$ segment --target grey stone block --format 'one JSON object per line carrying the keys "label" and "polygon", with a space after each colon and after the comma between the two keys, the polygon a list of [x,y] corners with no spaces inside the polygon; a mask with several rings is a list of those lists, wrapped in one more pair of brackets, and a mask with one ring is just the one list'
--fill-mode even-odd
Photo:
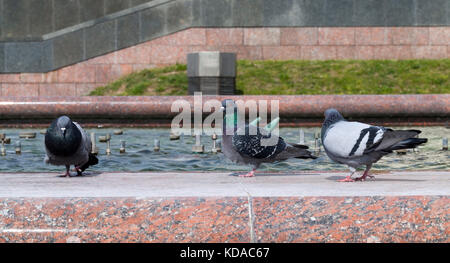
{"label": "grey stone block", "polygon": [[150,40],[156,37],[162,36],[166,34],[166,23],[167,7],[164,5],[145,10],[141,12],[140,17],[141,21],[140,36],[140,41],[145,41]]}
{"label": "grey stone block", "polygon": [[145,3],[150,2],[153,0],[131,0],[130,5],[130,7],[132,7]]}
{"label": "grey stone block", "polygon": [[119,49],[131,46],[137,44],[139,41],[139,16],[137,12],[133,14],[129,15],[119,18],[117,22],[117,48]]}
{"label": "grey stone block", "polygon": [[117,22],[117,47],[118,49],[126,47],[139,43],[139,35],[140,29],[139,16],[138,12],[133,14],[129,15],[119,18]]}
{"label": "grey stone block", "polygon": [[[28,24],[29,0],[3,0],[3,14],[2,18],[3,32],[3,38],[8,39],[26,39],[29,35]],[[21,13],[23,15],[17,15]]]}
{"label": "grey stone block", "polygon": [[417,0],[416,17],[416,22],[418,26],[427,25],[446,25],[448,17],[448,12],[447,7],[450,2],[449,0]]}
{"label": "grey stone block", "polygon": [[105,14],[109,14],[113,13],[126,9],[130,7],[130,0],[107,0],[105,3]]}
{"label": "grey stone block", "polygon": [[192,0],[178,0],[180,1],[175,1],[167,4],[167,17],[166,24],[167,22],[166,28],[169,33],[174,32],[190,27],[193,19],[192,14]]}
{"label": "grey stone block", "polygon": [[204,26],[202,20],[202,10],[201,6],[202,4],[202,0],[191,0],[192,2],[192,19],[191,26],[194,27],[202,27]]}
{"label": "grey stone block", "polygon": [[350,26],[354,25],[353,20],[353,0],[327,0],[325,4],[325,18],[324,20],[325,26]]}
{"label": "grey stone block", "polygon": [[[198,63],[194,63],[199,65],[198,74],[198,76],[205,77],[205,76],[212,77],[216,77],[221,76],[221,67],[222,69],[221,60],[221,53],[219,52],[199,52],[198,55]],[[188,67],[190,67],[189,60],[188,62]]]}
{"label": "grey stone block", "polygon": [[5,72],[45,72],[49,71],[52,67],[52,43],[49,41],[43,41],[39,42],[22,42],[6,43],[4,49],[5,47],[5,57],[6,61],[5,68]]}
{"label": "grey stone block", "polygon": [[31,36],[41,36],[45,34],[49,33],[53,31],[53,7],[52,0],[29,0],[29,28]]}
{"label": "grey stone block", "polygon": [[448,27],[450,24],[450,1],[447,1],[446,10],[446,15],[447,19],[446,24]]}
{"label": "grey stone block", "polygon": [[188,77],[188,95],[192,95],[196,92],[200,91],[204,95],[235,95],[235,77]]}
{"label": "grey stone block", "polygon": [[188,53],[187,56],[187,75],[188,77],[192,77],[199,76],[199,53]]}
{"label": "grey stone block", "polygon": [[4,39],[3,38],[3,15],[4,17],[3,12],[3,0],[0,0],[0,40]]}
{"label": "grey stone block", "polygon": [[385,26],[415,26],[415,11],[414,0],[398,0],[394,1],[390,0],[382,0],[383,2],[385,17],[384,16]]}
{"label": "grey stone block", "polygon": [[264,21],[264,0],[234,0],[232,8],[232,22],[233,26],[244,26],[248,27],[255,26],[259,26],[263,25]]}
{"label": "grey stone block", "polygon": [[281,26],[285,25],[288,26],[292,26],[294,21],[293,20],[293,16],[290,15],[294,10],[294,0],[274,1],[268,0],[264,0],[264,8],[263,12],[264,16],[264,26]]}
{"label": "grey stone block", "polygon": [[236,54],[232,53],[210,52],[199,52],[197,53],[189,53],[187,57],[188,64],[187,68],[188,84],[188,93],[192,95],[196,91],[202,91],[203,94],[208,95],[227,95],[234,94],[235,88],[236,64]]}
{"label": "grey stone block", "polygon": [[195,92],[200,92],[200,77],[188,77],[188,95],[194,95]]}
{"label": "grey stone block", "polygon": [[202,20],[202,24],[206,27],[228,27],[233,25],[232,12],[231,8],[233,0],[202,0],[201,9]]}
{"label": "grey stone block", "polygon": [[205,77],[236,77],[236,53],[227,53],[212,51],[205,51],[207,52],[189,53],[187,57],[187,75],[190,77],[198,77],[196,76]]}
{"label": "grey stone block", "polygon": [[377,0],[366,0],[362,1],[354,1],[354,9],[353,20],[355,26],[384,26],[385,22],[384,21],[385,14],[384,13],[383,1]]}
{"label": "grey stone block", "polygon": [[299,8],[299,16],[302,21],[302,26],[323,26],[326,19],[325,15],[325,8],[326,0],[294,0]]}
{"label": "grey stone block", "polygon": [[105,0],[97,0],[91,1],[93,0],[79,0],[80,8],[80,22],[82,22],[100,18],[100,17],[104,16],[105,6]]}
{"label": "grey stone block", "polygon": [[74,32],[73,32],[57,37],[53,40],[53,65],[55,69],[61,67],[83,61],[84,57],[84,30],[79,30]]}
{"label": "grey stone block", "polygon": [[116,49],[116,27],[115,25],[116,21],[112,20],[110,21],[101,23],[93,26],[89,28],[85,29],[85,39],[86,59],[90,58],[107,53]]}
{"label": "grey stone block", "polygon": [[41,70],[37,70],[33,72],[46,72],[50,71],[54,68],[53,65],[53,40],[44,40],[46,41],[41,41],[41,55],[43,56],[41,59]]}
{"label": "grey stone block", "polygon": [[54,17],[55,21],[54,22],[55,26],[54,30],[58,30],[61,29],[78,24],[80,21],[80,11],[79,6],[77,0],[58,0],[54,2],[54,13],[55,11]]}
{"label": "grey stone block", "polygon": [[223,77],[236,77],[236,65],[237,57],[235,53],[221,53],[220,56],[221,64],[220,75]]}
{"label": "grey stone block", "polygon": [[4,53],[5,55],[4,44],[2,43],[0,43],[0,73],[5,71],[5,58]]}

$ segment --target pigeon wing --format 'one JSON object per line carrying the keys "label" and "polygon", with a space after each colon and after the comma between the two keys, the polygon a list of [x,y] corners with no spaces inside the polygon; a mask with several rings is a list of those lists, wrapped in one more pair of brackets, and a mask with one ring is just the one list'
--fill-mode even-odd
{"label": "pigeon wing", "polygon": [[386,130],[384,127],[372,126],[358,122],[354,122],[340,121],[329,128],[323,141],[324,147],[334,155],[340,157],[349,158],[355,156],[360,156],[368,152],[368,150],[373,148],[380,143]]}
{"label": "pigeon wing", "polygon": [[264,159],[273,158],[281,152],[286,148],[286,144],[281,137],[276,137],[276,144],[266,146],[261,143],[263,139],[269,139],[271,135],[270,133],[264,134],[260,133],[262,132],[260,128],[256,128],[256,134],[251,136],[250,131],[248,124],[245,127],[245,131],[241,128],[237,130],[235,135],[233,135],[232,142],[233,146],[238,153],[244,156],[251,157],[249,158]]}
{"label": "pigeon wing", "polygon": [[82,140],[81,142],[82,146],[87,153],[91,153],[92,149],[92,143],[90,139],[90,135],[89,137],[87,133],[77,122],[73,122],[76,127],[77,127],[80,132],[82,136]]}
{"label": "pigeon wing", "polygon": [[407,139],[412,138],[421,133],[421,131],[417,130],[399,130],[395,131],[391,129],[385,129],[385,131],[381,139],[375,144],[365,150],[365,154],[366,153],[374,151],[391,151],[391,147],[400,142]]}

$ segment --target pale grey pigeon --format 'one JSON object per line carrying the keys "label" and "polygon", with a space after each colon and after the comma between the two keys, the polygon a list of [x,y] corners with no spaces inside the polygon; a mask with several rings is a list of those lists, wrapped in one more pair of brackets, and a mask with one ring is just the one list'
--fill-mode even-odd
{"label": "pale grey pigeon", "polygon": [[72,122],[70,118],[66,116],[61,116],[52,122],[45,135],[45,145],[46,155],[45,162],[55,165],[66,165],[66,172],[65,176],[70,176],[69,169],[70,171],[70,165],[74,165],[78,176],[81,176],[83,171],[91,165],[94,165],[98,163],[98,158],[91,153],[92,145],[90,138],[78,123]]}
{"label": "pale grey pigeon", "polygon": [[[308,150],[307,146],[295,144],[288,144],[280,137],[275,137],[274,144],[265,146],[261,139],[268,139],[271,135],[268,131],[262,128],[254,127],[250,129],[251,125],[246,125],[242,127],[238,127],[237,114],[237,108],[232,100],[226,100],[222,102],[222,109],[225,113],[223,121],[223,126],[222,151],[227,158],[236,163],[243,164],[252,165],[253,169],[249,173],[238,176],[247,177],[253,177],[256,169],[263,163],[270,163],[278,161],[282,161],[290,158],[309,159],[307,158],[317,159]],[[232,113],[226,113],[226,107],[232,107]],[[253,135],[250,133],[253,129],[257,132]]]}
{"label": "pale grey pigeon", "polygon": [[[379,126],[373,126],[363,123],[346,121],[340,113],[335,109],[329,109],[325,111],[325,120],[322,126],[321,133],[321,138],[323,146],[329,158],[336,162],[348,165],[352,173],[344,179],[338,181],[347,182],[362,181],[369,177],[374,178],[368,173],[373,163],[377,162],[383,156],[393,152],[393,150],[414,148],[421,144],[426,143],[428,139],[422,138],[414,138],[422,132],[419,130],[394,130]],[[355,169],[363,165],[367,166],[362,176],[354,180],[350,177],[357,171]]]}

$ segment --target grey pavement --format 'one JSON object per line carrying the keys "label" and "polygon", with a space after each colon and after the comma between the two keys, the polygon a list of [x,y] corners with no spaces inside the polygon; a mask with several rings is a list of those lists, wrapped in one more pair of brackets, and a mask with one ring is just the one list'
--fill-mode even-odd
{"label": "grey pavement", "polygon": [[303,172],[277,173],[259,172],[254,178],[244,178],[230,175],[230,173],[204,172],[177,172],[113,173],[109,172],[101,173],[92,172],[82,177],[59,177],[57,173],[0,173],[0,198],[34,197],[38,198],[53,197],[134,197],[138,198],[157,197],[223,197],[246,196],[354,196],[399,196],[422,195],[450,195],[450,171],[400,171],[380,173],[375,173],[376,179],[363,182],[343,183],[335,181],[346,176],[347,172]]}

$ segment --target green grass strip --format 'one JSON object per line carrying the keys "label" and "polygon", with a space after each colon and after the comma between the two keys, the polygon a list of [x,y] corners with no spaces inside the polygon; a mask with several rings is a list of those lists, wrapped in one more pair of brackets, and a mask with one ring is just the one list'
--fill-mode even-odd
{"label": "green grass strip", "polygon": [[[450,59],[442,59],[440,60],[343,60],[309,61],[296,60],[282,61],[256,61],[240,60],[237,64],[237,76],[236,80],[237,94],[254,95],[286,95],[365,94],[435,94],[450,93]],[[187,89],[188,83],[186,73],[186,65],[179,64],[162,68],[148,69],[133,73],[105,86],[96,88],[90,95],[136,96],[141,95],[187,95]]]}

